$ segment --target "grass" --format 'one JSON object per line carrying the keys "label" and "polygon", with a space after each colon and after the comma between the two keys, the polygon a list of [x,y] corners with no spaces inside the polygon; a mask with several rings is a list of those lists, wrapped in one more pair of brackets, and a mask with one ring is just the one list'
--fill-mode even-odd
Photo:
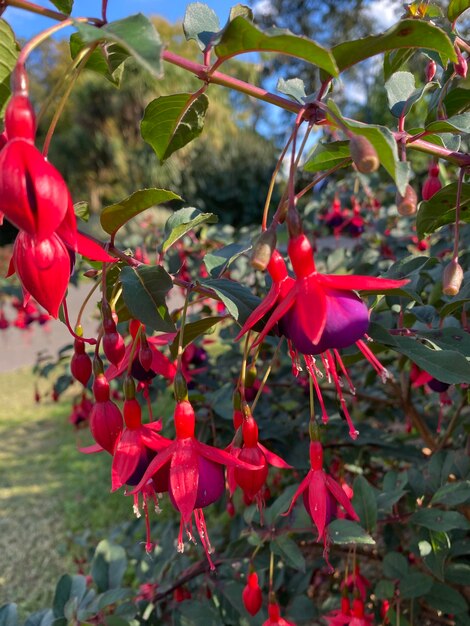
{"label": "grass", "polygon": [[[132,514],[131,501],[120,493],[109,494],[110,457],[104,454],[86,455],[77,451],[77,434],[68,421],[73,396],[72,389],[59,404],[48,400],[34,404],[34,378],[30,370],[19,370],[14,372],[0,375],[0,603],[17,602],[22,615],[50,605],[57,580],[64,573],[76,573],[77,567],[73,560],[72,535],[88,532],[96,542],[115,525],[130,518]],[[88,445],[91,441],[86,431],[79,431],[79,445]]]}

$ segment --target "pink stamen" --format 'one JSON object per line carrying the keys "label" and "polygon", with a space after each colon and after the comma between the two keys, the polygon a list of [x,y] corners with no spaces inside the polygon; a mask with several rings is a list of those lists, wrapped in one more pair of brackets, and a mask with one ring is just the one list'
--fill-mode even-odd
{"label": "pink stamen", "polygon": [[149,516],[147,497],[144,493],[143,500],[143,507],[145,516],[146,536],[146,542],[145,549],[148,555],[150,554],[153,548],[153,544],[151,540],[151,532]]}
{"label": "pink stamen", "polygon": [[300,365],[299,357],[297,352],[294,348],[291,341],[289,339],[288,341],[288,349],[292,364],[292,374],[297,378],[302,369]]}
{"label": "pink stamen", "polygon": [[212,561],[210,554],[213,550],[208,536],[207,531],[204,515],[202,509],[194,509],[194,516],[197,530],[201,540],[202,545],[209,563],[211,571],[215,570],[215,567]]}
{"label": "pink stamen", "polygon": [[332,381],[330,369],[328,361],[325,355],[325,353],[321,353],[321,357],[328,383],[331,383]]}
{"label": "pink stamen", "polygon": [[354,385],[351,380],[348,373],[346,368],[337,349],[334,349],[333,352],[342,372],[348,383],[350,390],[353,395],[355,395],[356,391]]}
{"label": "pink stamen", "polygon": [[361,352],[370,363],[380,377],[382,382],[386,382],[390,375],[388,371],[380,362],[366,344],[362,340],[358,340],[356,344]]}
{"label": "pink stamen", "polygon": [[319,400],[322,412],[322,420],[324,424],[328,423],[329,418],[326,409],[321,391],[316,375],[315,361],[311,355],[305,355],[305,360],[308,372],[313,382],[318,400]]}
{"label": "pink stamen", "polygon": [[340,402],[344,414],[349,427],[349,434],[354,441],[360,433],[356,430],[354,426],[350,415],[343,395],[339,378],[336,369],[334,358],[330,351],[326,351],[325,354],[329,364],[331,373],[333,377],[334,382]]}

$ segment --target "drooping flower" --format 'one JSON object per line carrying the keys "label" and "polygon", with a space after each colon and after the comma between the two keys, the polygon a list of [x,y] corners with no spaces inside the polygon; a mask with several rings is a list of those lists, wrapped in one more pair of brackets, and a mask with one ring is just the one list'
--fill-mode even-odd
{"label": "drooping flower", "polygon": [[193,540],[192,523],[193,515],[197,530],[211,568],[215,569],[209,554],[212,550],[202,509],[219,499],[223,492],[225,484],[223,466],[236,466],[254,470],[252,465],[236,459],[228,453],[198,441],[195,437],[195,412],[189,401],[185,400],[176,403],[174,415],[176,437],[175,441],[167,440],[164,447],[150,463],[142,478],[133,492],[134,495],[142,491],[153,477],[166,466],[169,467],[169,477],[168,490],[170,498],[181,515],[180,529],[178,539],[178,551],[184,551],[183,533],[184,529],[189,539]]}
{"label": "drooping flower", "polygon": [[323,616],[323,619],[327,622],[328,626],[342,626],[349,623],[351,618],[351,610],[349,598],[346,594],[341,597],[341,605],[340,609],[336,609]]}
{"label": "drooping flower", "polygon": [[323,449],[320,441],[310,441],[310,458],[311,468],[294,495],[290,507],[285,515],[289,514],[300,495],[304,494],[304,504],[318,532],[318,541],[323,541],[324,549],[324,557],[328,561],[329,540],[327,526],[331,520],[328,514],[331,509],[331,501],[336,502],[341,505],[353,520],[358,521],[359,519],[349,499],[342,488],[323,468]]}
{"label": "drooping flower", "polygon": [[423,185],[422,192],[422,196],[423,200],[428,201],[443,187],[439,179],[439,166],[433,161],[429,167],[428,176]]}
{"label": "drooping flower", "polygon": [[253,616],[257,614],[261,608],[262,604],[262,591],[259,585],[257,572],[250,572],[247,577],[247,582],[242,593],[242,598],[244,606],[248,613]]}
{"label": "drooping flower", "polygon": [[280,609],[279,605],[275,602],[270,602],[268,606],[268,618],[264,623],[263,621],[263,626],[296,626],[294,623],[287,620],[281,616]]}
{"label": "drooping flower", "polygon": [[95,399],[95,404],[90,415],[90,431],[98,447],[92,446],[88,449],[83,449],[82,452],[96,452],[103,449],[113,455],[115,447],[122,430],[123,422],[121,413],[116,404],[110,400],[110,391],[108,382],[103,374],[98,374],[95,378],[93,385],[93,391]]}
{"label": "drooping flower", "polygon": [[356,438],[358,433],[352,423],[343,395],[341,383],[337,368],[342,372],[354,394],[354,389],[338,350],[355,344],[383,379],[389,374],[362,340],[369,327],[369,312],[367,306],[357,294],[356,290],[371,290],[383,292],[402,287],[409,280],[394,280],[352,275],[329,275],[317,273],[311,245],[306,236],[302,234],[290,240],[288,250],[296,276],[295,280],[289,276],[282,256],[276,250],[267,268],[273,280],[269,293],[248,318],[237,337],[238,339],[255,325],[264,315],[271,313],[253,346],[258,346],[275,326],[289,341],[295,374],[300,371],[297,354],[303,354],[320,403],[324,423],[328,418],[317,378],[322,375],[316,364],[314,356],[319,354],[328,380],[333,380],[348,424],[351,437]]}
{"label": "drooping flower", "polygon": [[342,587],[351,590],[356,589],[359,593],[363,601],[365,601],[367,597],[367,589],[371,587],[370,581],[365,577],[361,573],[359,564],[356,564],[354,571],[347,576],[346,580],[342,582]]}
{"label": "drooping flower", "polygon": [[91,376],[92,372],[92,364],[90,356],[85,352],[85,342],[79,339],[75,339],[74,344],[74,353],[71,359],[70,366],[72,376],[84,386],[86,387]]}

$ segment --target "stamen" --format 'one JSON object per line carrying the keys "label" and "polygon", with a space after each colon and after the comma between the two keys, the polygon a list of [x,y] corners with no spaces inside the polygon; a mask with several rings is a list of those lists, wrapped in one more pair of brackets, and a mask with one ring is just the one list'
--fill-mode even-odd
{"label": "stamen", "polygon": [[146,537],[146,542],[145,549],[148,555],[153,549],[153,544],[151,540],[151,532],[149,516],[147,498],[144,496],[143,506],[145,515]]}
{"label": "stamen", "polygon": [[390,374],[387,369],[383,366],[366,344],[361,340],[355,342],[359,349],[375,370],[381,379],[384,384],[390,376]]}
{"label": "stamen", "polygon": [[180,527],[178,536],[177,551],[177,552],[182,553],[184,552],[183,532],[183,521],[181,518],[180,523]]}
{"label": "stamen", "polygon": [[209,538],[207,534],[207,530],[204,515],[202,509],[194,509],[194,516],[197,529],[207,558],[210,566],[211,571],[215,569],[215,567],[210,556],[213,551]]}
{"label": "stamen", "polygon": [[316,394],[321,406],[322,414],[322,420],[324,424],[328,423],[329,418],[326,409],[321,391],[317,378],[316,373],[318,371],[315,365],[315,359],[310,355],[304,355],[305,361],[309,374],[312,379]]}
{"label": "stamen", "polygon": [[300,372],[302,372],[302,366],[301,368],[299,357],[297,352],[294,348],[292,343],[289,339],[288,342],[288,348],[289,354],[291,358],[292,364],[292,371],[293,375],[297,378]]}
{"label": "stamen", "polygon": [[325,355],[325,353],[321,353],[321,357],[328,383],[332,383],[331,373],[329,368],[329,364]]}
{"label": "stamen", "polygon": [[136,517],[139,518],[141,517],[141,514],[139,506],[139,498],[138,494],[135,494],[134,497],[133,512]]}
{"label": "stamen", "polygon": [[328,360],[330,366],[330,370],[332,375],[343,412],[349,427],[349,434],[354,441],[360,433],[356,430],[354,426],[345,401],[336,369],[334,358],[330,351],[326,351],[325,354]]}
{"label": "stamen", "polygon": [[346,368],[337,349],[334,349],[333,352],[342,372],[348,383],[352,395],[356,395],[356,391],[354,385],[351,380]]}

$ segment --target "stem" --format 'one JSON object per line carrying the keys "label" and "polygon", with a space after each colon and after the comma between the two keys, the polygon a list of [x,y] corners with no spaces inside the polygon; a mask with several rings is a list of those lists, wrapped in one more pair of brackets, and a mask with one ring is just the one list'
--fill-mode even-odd
{"label": "stem", "polygon": [[272,175],[266,199],[263,212],[262,225],[262,231],[265,231],[267,228],[267,222],[269,207],[271,200],[277,175],[280,169],[284,159],[285,155],[290,144],[292,142],[295,130],[293,130],[278,160],[275,168]]}
{"label": "stem", "polygon": [[321,173],[302,190],[296,194],[296,198],[299,199],[302,197],[311,189],[322,180],[326,178],[339,169],[347,165],[351,160],[350,156],[345,159],[335,166],[326,171]]}
{"label": "stem", "polygon": [[181,322],[179,333],[178,343],[177,360],[177,370],[181,372],[182,366],[183,345],[185,322],[186,324],[187,311],[189,303],[192,287],[190,286],[186,292],[186,296],[184,305],[182,313]]}
{"label": "stem", "polygon": [[283,341],[283,337],[281,337],[280,341],[279,341],[273,356],[262,380],[254,400],[251,406],[251,410],[252,414],[253,414],[262,392],[264,387],[271,372],[274,363],[278,355],[280,347]]}
{"label": "stem", "polygon": [[[291,158],[289,179],[288,184],[288,189],[289,209],[294,208],[296,203],[295,190],[295,183],[296,163],[298,163],[298,159],[296,162],[296,148],[297,138],[298,132],[303,120],[305,109],[301,109],[296,117],[293,136],[292,143]],[[299,159],[300,157],[300,151],[299,153]]]}
{"label": "stem", "polygon": [[139,327],[133,340],[131,349],[129,357],[128,367],[127,368],[126,377],[130,377],[135,354],[136,353],[137,345],[138,345],[140,341],[140,337],[142,329],[142,325],[139,325]]}
{"label": "stem", "polygon": [[108,0],[102,0],[102,20],[103,24],[106,24],[107,22],[107,10]]}
{"label": "stem", "polygon": [[[442,158],[461,167],[466,167],[470,166],[470,155],[459,152],[455,152],[448,149],[428,142],[423,140],[415,140],[413,136],[407,134],[407,144],[409,143],[411,147],[421,152],[424,152],[432,155],[438,158]],[[401,139],[401,133],[394,133],[395,137],[397,140]]]}
{"label": "stem", "polygon": [[3,0],[3,5],[22,9],[27,11],[33,13],[49,18],[60,21],[63,21],[67,19],[67,16],[62,13],[42,7],[31,2],[24,0]]}
{"label": "stem", "polygon": [[459,234],[460,230],[460,221],[461,199],[461,194],[463,181],[465,173],[464,169],[462,167],[459,174],[457,190],[456,199],[456,213],[454,231],[454,239],[453,258],[453,262],[458,263]]}
{"label": "stem", "polygon": [[464,395],[451,420],[441,440],[436,447],[435,452],[440,451],[446,444],[448,440],[452,434],[455,428],[458,419],[461,413],[467,402],[466,396]]}
{"label": "stem", "polygon": [[63,310],[65,323],[70,333],[73,337],[91,345],[96,345],[98,341],[94,338],[85,338],[75,333],[71,326],[69,317],[67,304],[65,297],[62,302],[62,308]]}
{"label": "stem", "polygon": [[249,340],[251,332],[249,330],[246,336],[243,355],[243,356],[238,387],[242,401],[242,405],[245,401],[245,385],[246,369],[247,359],[249,351]]}
{"label": "stem", "polygon": [[315,403],[314,399],[313,380],[311,376],[309,376],[309,396],[310,418],[310,422],[315,425]]}
{"label": "stem", "polygon": [[91,297],[96,290],[100,285],[101,284],[99,280],[98,279],[92,288],[87,295],[81,306],[77,317],[76,326],[82,325],[81,324],[81,319],[87,304],[90,300]]}
{"label": "stem", "polygon": [[274,567],[274,554],[272,550],[270,552],[269,579],[269,593],[271,594],[273,590]]}

